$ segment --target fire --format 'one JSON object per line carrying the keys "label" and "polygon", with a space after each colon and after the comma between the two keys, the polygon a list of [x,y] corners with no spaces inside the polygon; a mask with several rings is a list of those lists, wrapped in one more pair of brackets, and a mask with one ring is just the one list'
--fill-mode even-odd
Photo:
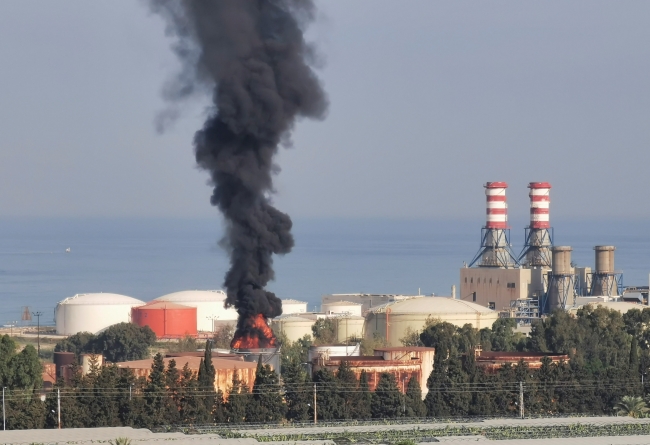
{"label": "fire", "polygon": [[235,334],[235,336],[231,343],[231,348],[236,349],[255,349],[275,347],[276,343],[276,339],[272,330],[268,325],[266,318],[263,314],[258,314],[249,318],[244,321],[244,326],[239,328]]}

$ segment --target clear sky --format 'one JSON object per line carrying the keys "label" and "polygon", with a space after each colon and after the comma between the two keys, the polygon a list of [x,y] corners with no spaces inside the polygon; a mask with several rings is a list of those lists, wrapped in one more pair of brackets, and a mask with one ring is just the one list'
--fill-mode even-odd
{"label": "clear sky", "polygon": [[[508,181],[511,212],[524,219],[528,211],[526,184],[530,181],[552,182],[552,217],[573,218],[650,218],[648,203],[650,122],[650,1],[550,1],[540,2],[396,0],[320,0],[321,16],[308,35],[319,46],[325,66],[318,70],[332,103],[325,122],[299,122],[294,136],[295,148],[280,152],[275,204],[295,217],[482,218],[485,212],[482,182]],[[133,0],[89,1],[3,0],[0,4],[0,216],[203,217],[217,214],[209,204],[207,174],[195,168],[191,140],[205,116],[207,101],[190,104],[177,124],[161,136],[154,131],[154,116],[164,107],[160,94],[163,84],[178,67],[159,17],[148,14],[147,3]]]}

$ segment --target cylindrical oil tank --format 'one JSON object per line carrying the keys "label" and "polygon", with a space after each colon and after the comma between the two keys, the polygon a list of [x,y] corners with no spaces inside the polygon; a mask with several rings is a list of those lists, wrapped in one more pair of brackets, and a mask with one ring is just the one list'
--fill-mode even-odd
{"label": "cylindrical oil tank", "polygon": [[552,271],[553,275],[570,275],[572,266],[571,265],[571,257],[572,247],[568,246],[556,246],[552,248]]}
{"label": "cylindrical oil tank", "polygon": [[362,305],[357,303],[346,301],[339,301],[333,302],[323,303],[321,307],[321,312],[328,314],[345,314],[360,317],[362,314]]}
{"label": "cylindrical oil tank", "polygon": [[153,301],[167,302],[179,304],[184,306],[195,307],[197,310],[197,331],[212,332],[215,328],[215,324],[221,325],[228,321],[237,321],[238,315],[234,308],[225,308],[226,293],[221,290],[188,290],[168,294],[157,298]]}
{"label": "cylindrical oil tank", "polygon": [[181,305],[174,303],[155,301],[155,300],[145,305],[132,309],[132,319],[134,323],[140,326],[149,326],[154,332],[158,338],[178,338],[186,336],[197,336],[197,308]]}
{"label": "cylindrical oil tank", "polygon": [[344,343],[352,339],[360,339],[364,338],[364,332],[365,318],[360,316],[345,315],[343,316],[336,317],[337,325],[337,339],[339,343]]}
{"label": "cylindrical oil tank", "polygon": [[283,333],[289,341],[294,342],[304,337],[305,335],[312,336],[312,327],[315,323],[316,320],[301,317],[293,315],[288,315],[276,318],[271,321],[271,327],[276,335]]}
{"label": "cylindrical oil tank", "polygon": [[364,334],[367,339],[376,336],[386,339],[389,346],[402,346],[401,340],[410,332],[421,332],[429,318],[438,319],[461,327],[466,324],[470,324],[475,328],[479,330],[486,327],[491,327],[498,318],[498,312],[477,304],[463,300],[452,299],[447,297],[418,297],[399,301],[371,309],[366,315]]}
{"label": "cylindrical oil tank", "polygon": [[287,315],[305,313],[307,312],[307,303],[301,301],[290,299],[283,299],[282,302],[282,314]]}
{"label": "cylindrical oil tank", "polygon": [[615,246],[594,246],[595,254],[595,274],[607,274],[614,273],[614,256]]}
{"label": "cylindrical oil tank", "polygon": [[133,307],[137,307],[146,304],[142,301],[128,296],[109,293],[94,293],[90,294],[78,294],[60,301],[57,305],[55,311],[56,333],[60,335],[73,335],[79,332],[88,332],[96,334],[114,324],[131,321],[131,311]]}

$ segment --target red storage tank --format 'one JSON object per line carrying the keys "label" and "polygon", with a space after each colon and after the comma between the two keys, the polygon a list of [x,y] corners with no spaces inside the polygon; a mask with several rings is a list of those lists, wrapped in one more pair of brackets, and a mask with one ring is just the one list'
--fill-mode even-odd
{"label": "red storage tank", "polygon": [[154,301],[142,306],[132,308],[132,322],[140,326],[149,326],[154,332],[158,338],[171,338],[197,335],[197,308],[168,302]]}

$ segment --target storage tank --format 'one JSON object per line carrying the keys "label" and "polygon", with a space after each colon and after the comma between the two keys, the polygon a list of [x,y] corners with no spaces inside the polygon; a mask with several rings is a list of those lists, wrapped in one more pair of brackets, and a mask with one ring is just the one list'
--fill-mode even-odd
{"label": "storage tank", "polygon": [[347,314],[360,317],[362,314],[362,304],[346,301],[339,301],[333,302],[323,303],[321,307],[321,311],[326,314]]}
{"label": "storage tank", "polygon": [[307,303],[301,301],[290,299],[282,299],[282,314],[285,315],[304,313],[308,312],[307,311]]}
{"label": "storage tank", "polygon": [[197,331],[212,332],[214,329],[214,323],[220,324],[224,321],[236,321],[238,316],[236,311],[233,307],[226,309],[224,305],[226,298],[226,293],[221,290],[188,290],[168,294],[157,298],[152,301],[161,301],[175,303],[196,308],[197,324]]}
{"label": "storage tank", "polygon": [[78,294],[58,302],[55,311],[56,334],[61,335],[73,335],[79,332],[88,332],[96,334],[114,324],[131,321],[131,309],[142,305],[146,302],[128,296],[110,293],[91,293],[89,294]]}
{"label": "storage tank", "polygon": [[498,312],[477,304],[461,300],[453,299],[446,297],[419,297],[388,304],[369,311],[366,317],[364,333],[366,338],[372,338],[376,335],[387,340],[389,346],[402,346],[400,339],[405,337],[409,329],[415,332],[421,332],[427,320],[431,318],[447,322],[460,327],[466,324],[470,324],[477,329],[489,327],[498,319]]}
{"label": "storage tank", "polygon": [[572,272],[571,260],[571,256],[572,248],[569,246],[556,246],[552,248],[552,275],[570,275]]}
{"label": "storage tank", "polygon": [[337,323],[337,339],[339,343],[344,343],[351,339],[362,339],[364,336],[364,332],[365,318],[360,316],[344,315],[335,318]]}
{"label": "storage tank", "polygon": [[316,358],[321,358],[328,361],[329,357],[350,356],[361,356],[360,343],[355,345],[332,345],[310,346],[308,352],[308,362],[311,363]]}
{"label": "storage tank", "polygon": [[139,326],[149,326],[154,332],[158,338],[178,338],[186,336],[197,336],[197,308],[164,301],[157,301],[155,300],[145,305],[133,308],[132,311],[132,321]]}
{"label": "storage tank", "polygon": [[271,327],[276,335],[284,333],[289,341],[294,342],[302,338],[306,335],[313,336],[312,327],[315,323],[316,319],[310,319],[293,315],[288,315],[284,316],[278,317],[271,321]]}
{"label": "storage tank", "polygon": [[594,273],[599,274],[605,274],[614,273],[614,256],[615,246],[594,246],[595,254],[595,269]]}

